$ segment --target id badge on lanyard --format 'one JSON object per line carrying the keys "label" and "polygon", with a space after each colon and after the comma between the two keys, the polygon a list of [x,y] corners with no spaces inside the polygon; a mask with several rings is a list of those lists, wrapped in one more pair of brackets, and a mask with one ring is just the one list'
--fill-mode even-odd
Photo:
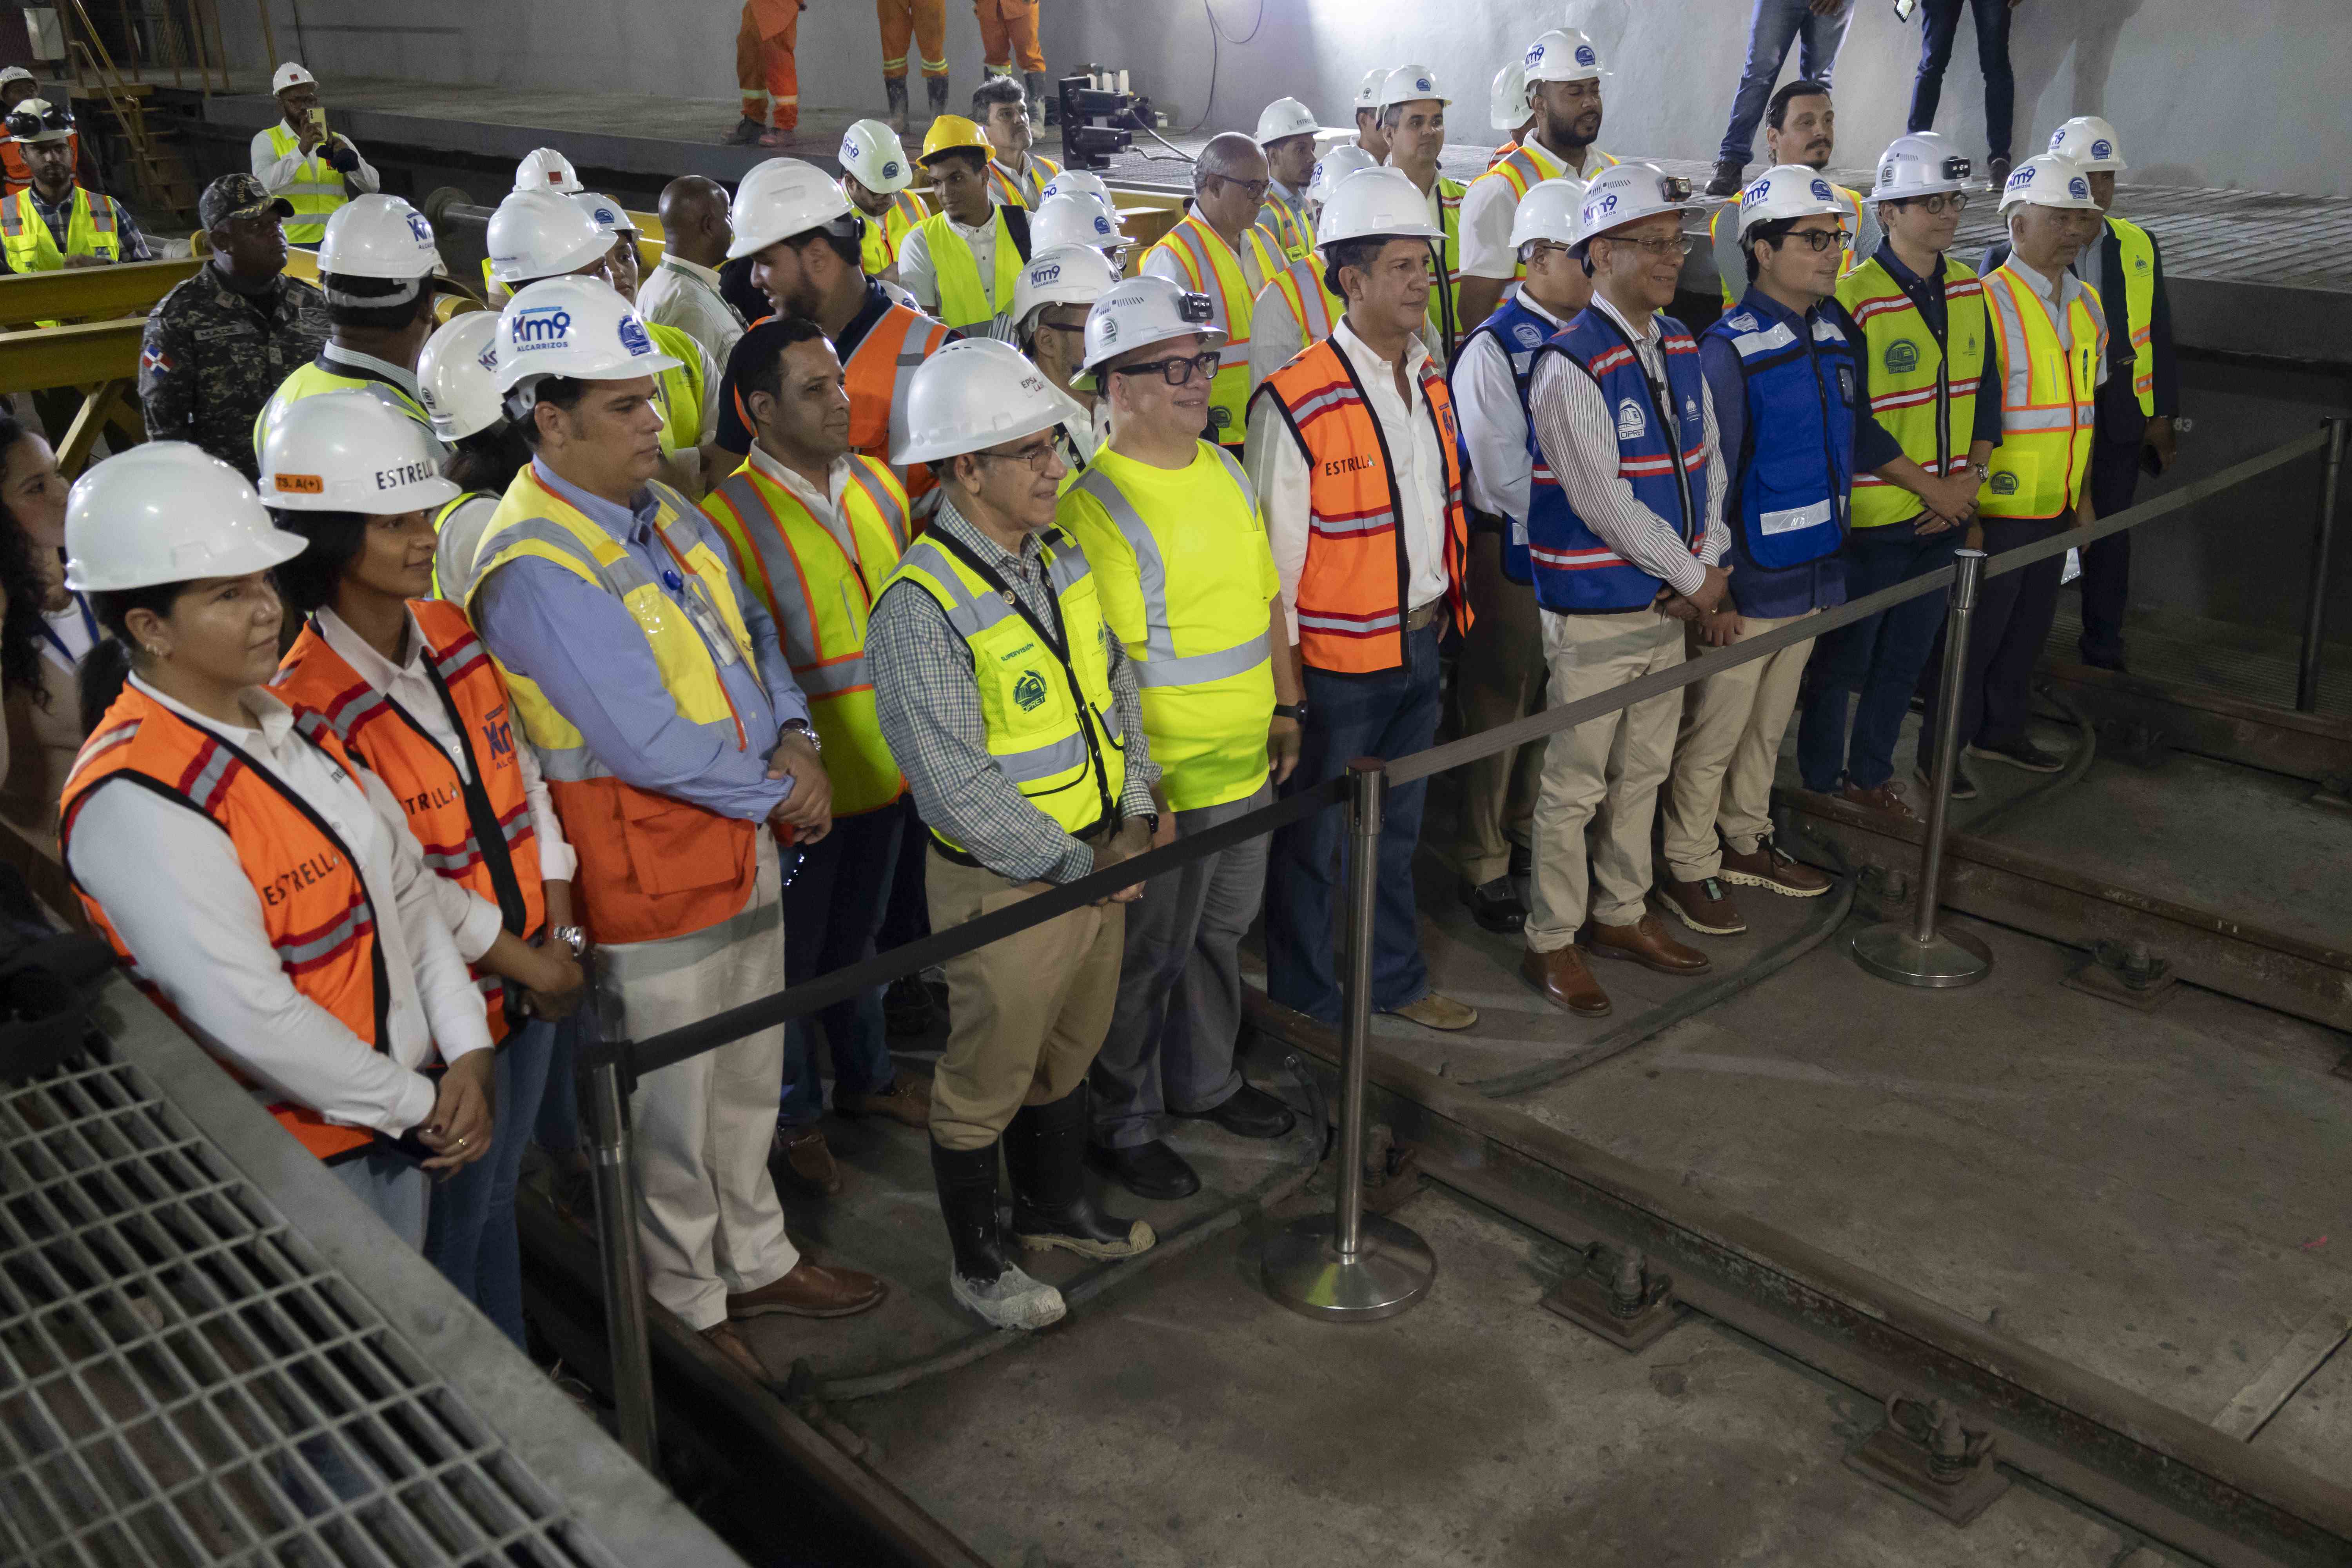
{"label": "id badge on lanyard", "polygon": [[715,660],[722,668],[741,663],[742,653],[730,628],[711,601],[698,575],[663,531],[657,528],[654,531],[674,562],[659,574],[664,586],[679,599],[705,641]]}

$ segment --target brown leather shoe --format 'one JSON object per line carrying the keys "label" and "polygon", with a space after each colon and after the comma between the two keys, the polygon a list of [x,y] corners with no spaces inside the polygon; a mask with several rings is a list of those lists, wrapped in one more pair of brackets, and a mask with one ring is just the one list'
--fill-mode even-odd
{"label": "brown leather shoe", "polygon": [[1549,952],[1524,952],[1519,968],[1520,977],[1554,1005],[1580,1016],[1604,1016],[1612,1011],[1612,1003],[1589,970],[1581,952],[1574,942]]}
{"label": "brown leather shoe", "polygon": [[843,1184],[839,1171],[821,1130],[810,1127],[794,1130],[779,1129],[775,1137],[775,1151],[782,1154],[793,1175],[811,1189],[828,1196],[839,1194]]}
{"label": "brown leather shoe", "polygon": [[1685,881],[1668,876],[1662,882],[1656,896],[1666,910],[1696,931],[1711,935],[1738,934],[1748,929],[1722,879],[1712,877]]}
{"label": "brown leather shoe", "polygon": [[804,1258],[782,1278],[755,1290],[726,1297],[726,1307],[731,1321],[774,1313],[814,1318],[838,1318],[863,1312],[879,1304],[887,1294],[887,1284],[876,1276],[850,1269],[820,1265]]}
{"label": "brown leather shoe", "polygon": [[1769,833],[1759,837],[1755,853],[1740,856],[1727,844],[1721,855],[1723,879],[1738,885],[1759,887],[1787,897],[1815,898],[1828,891],[1833,882],[1829,876],[1788,856]]}
{"label": "brown leather shoe", "polygon": [[771,1382],[770,1375],[754,1352],[728,1322],[723,1322],[700,1331],[701,1337],[740,1373],[763,1387]]}
{"label": "brown leather shoe", "polygon": [[1849,784],[1841,788],[1836,798],[1850,804],[1906,820],[1916,820],[1917,815],[1907,804],[1893,780],[1869,790],[1860,790]]}
{"label": "brown leather shoe", "polygon": [[1700,973],[1711,968],[1711,961],[1702,953],[1674,940],[1656,915],[1645,912],[1634,924],[1621,926],[1609,925],[1594,921],[1590,927],[1589,943],[1595,956],[1629,960],[1664,973],[1680,976]]}
{"label": "brown leather shoe", "polygon": [[927,1128],[930,1113],[931,1079],[901,1070],[896,1073],[891,1083],[881,1091],[861,1094],[835,1094],[834,1104],[836,1112],[856,1117],[877,1116],[891,1119],[911,1127]]}

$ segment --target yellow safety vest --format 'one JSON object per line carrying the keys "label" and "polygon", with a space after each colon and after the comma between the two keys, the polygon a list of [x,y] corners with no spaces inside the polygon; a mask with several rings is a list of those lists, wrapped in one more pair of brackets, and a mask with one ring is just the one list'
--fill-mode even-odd
{"label": "yellow safety vest", "polygon": [[[1832,187],[1848,210],[1840,217],[1843,271],[1857,265],[1854,248],[1860,231],[1861,209],[1859,194],[1850,188],[1832,183]],[[1743,268],[1739,275],[1724,275],[1719,279],[1724,305],[1727,310],[1737,305],[1747,286]],[[1718,237],[1718,227],[1728,215],[1737,230],[1738,207],[1736,202],[1731,205],[1719,208],[1709,220],[1710,249]]]}
{"label": "yellow safety vest", "polygon": [[[1954,474],[1965,467],[1972,439],[1977,393],[1990,344],[1983,281],[1948,254],[1941,263],[1949,360],[1910,299],[1874,256],[1841,277],[1836,297],[1862,330],[1874,416],[1910,458],[1933,476]],[[1904,523],[1923,511],[1925,503],[1911,492],[1870,473],[1854,475],[1851,522],[1857,529]]]}
{"label": "yellow safety vest", "polygon": [[268,431],[286,407],[300,399],[328,392],[353,388],[370,388],[410,415],[433,436],[431,416],[415,397],[387,380],[339,365],[321,357],[300,366],[288,375],[257,415],[253,426],[253,441],[256,457],[259,461]]}
{"label": "yellow safety vest", "polygon": [[1315,257],[1313,230],[1302,202],[1294,202],[1269,189],[1256,223],[1276,248],[1294,260],[1311,260]]}
{"label": "yellow safety vest", "polygon": [[[1567,174],[1565,165],[1538,143],[1521,142],[1468,184],[1474,185],[1483,180],[1500,179],[1512,189],[1514,209],[1533,184]],[[1587,172],[1580,178],[1588,180],[1601,169],[1615,165],[1621,161],[1593,146],[1587,149]],[[1523,263],[1516,267],[1514,279],[1523,279],[1527,274]]]}
{"label": "yellow safety vest", "polygon": [[1436,183],[1444,238],[1440,259],[1440,273],[1428,301],[1427,319],[1437,332],[1448,364],[1465,335],[1461,321],[1461,266],[1459,231],[1460,205],[1466,189],[1465,183],[1440,177]]}
{"label": "yellow safety vest", "polygon": [[[995,186],[996,198],[999,205],[1027,209],[1029,205],[1023,195],[1019,184],[992,157],[988,169]],[[1028,156],[1031,163],[1038,173],[1035,183],[1040,190],[1063,170],[1061,165],[1033,152]]]}
{"label": "yellow safety vest", "polygon": [[[1073,542],[1044,545],[1045,577],[1057,603],[1058,646],[933,531],[912,543],[884,588],[905,580],[931,594],[970,648],[990,754],[1003,774],[1040,812],[1074,836],[1116,823],[1124,785],[1124,742],[1109,684],[1097,591],[1084,552]],[[968,862],[971,854],[935,826],[931,831],[945,851]]]}
{"label": "yellow safety vest", "polygon": [[1229,501],[1205,512],[1147,521],[1100,457],[1058,503],[1057,521],[1105,573],[1132,574],[1140,601],[1140,623],[1113,626],[1134,662],[1146,731],[1171,805],[1181,811],[1247,800],[1268,776],[1265,737],[1275,700],[1268,639],[1268,602],[1258,568],[1266,548],[1254,500],[1238,461],[1213,443],[1202,442],[1199,461],[1213,452],[1231,480]]}
{"label": "yellow safety vest", "polygon": [[[299,166],[296,183],[272,190],[271,194],[286,200],[295,208],[295,216],[284,221],[283,231],[289,243],[314,247],[321,241],[326,219],[347,202],[343,174],[317,152]],[[300,139],[281,121],[268,129],[269,142],[274,155],[281,159],[299,152]],[[321,142],[322,151],[332,142]]]}
{"label": "yellow safety vest", "polygon": [[2145,229],[2128,220],[2108,216],[2106,223],[2118,237],[2123,279],[2126,321],[2133,349],[2133,390],[2142,413],[2152,416],[2156,411],[2153,391],[2154,360],[2152,328],[2157,266],[2155,246]]}
{"label": "yellow safety vest", "polygon": [[2072,348],[2062,350],[2057,328],[2030,285],[2006,264],[1983,279],[2003,381],[2002,435],[1979,497],[1979,512],[1983,516],[2042,519],[2073,512],[2088,471],[2094,437],[2096,374],[2106,346],[2106,321],[2095,292],[2078,284],[2066,293]]}
{"label": "yellow safety vest", "polygon": [[[117,209],[111,198],[101,195],[93,200],[89,193],[76,184],[68,217],[65,250],[59,251],[47,226],[34,205],[33,189],[28,185],[0,203],[0,245],[10,270],[19,274],[63,269],[68,255],[97,255],[110,262],[120,260],[120,235]],[[37,323],[44,328],[58,324],[51,321]]]}
{"label": "yellow safety vest", "polygon": [[893,266],[907,236],[929,216],[922,201],[909,191],[894,193],[890,205],[879,219],[859,212],[862,223],[861,260],[863,270],[870,277],[879,276]]}
{"label": "yellow safety vest", "polygon": [[1024,263],[999,206],[991,210],[995,234],[992,284],[982,284],[974,253],[944,212],[925,218],[915,229],[925,236],[939,289],[940,320],[949,327],[970,335],[992,336],[992,323],[1000,316],[1009,317]]}
{"label": "yellow safety vest", "polygon": [[663,418],[661,443],[665,453],[698,447],[708,392],[703,373],[703,353],[697,341],[681,328],[646,321],[646,330],[658,352],[679,361],[677,368],[658,372],[655,377],[655,400]]}
{"label": "yellow safety vest", "polygon": [[[1324,280],[1324,269],[1318,258],[1297,260],[1269,279],[1268,287],[1299,329],[1302,350],[1328,337],[1345,313],[1345,301],[1330,292]],[[1259,304],[1263,303],[1267,290],[1261,290]]]}
{"label": "yellow safety vest", "polygon": [[[1223,325],[1229,338],[1220,350],[1219,368],[1211,386],[1210,431],[1220,446],[1240,447],[1245,437],[1245,413],[1250,394],[1249,353],[1255,289],[1244,259],[1196,212],[1190,212],[1145,256],[1146,271],[1151,258],[1164,252],[1177,259],[1191,290],[1209,295],[1215,309],[1213,322]],[[1282,271],[1286,264],[1260,229],[1252,226],[1242,233],[1261,284]]]}
{"label": "yellow safety vest", "polygon": [[905,780],[881,733],[865,650],[871,605],[901,555],[908,538],[909,509],[905,491],[886,464],[853,453],[841,505],[856,552],[855,561],[793,490],[747,461],[704,500],[703,510],[723,536],[739,576],[772,612],[782,647],[820,737],[836,817],[886,807],[905,794]]}

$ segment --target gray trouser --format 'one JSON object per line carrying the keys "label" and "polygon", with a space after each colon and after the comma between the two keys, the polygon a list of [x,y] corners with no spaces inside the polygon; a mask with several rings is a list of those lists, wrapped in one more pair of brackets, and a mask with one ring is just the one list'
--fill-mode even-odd
{"label": "gray trouser", "polygon": [[331,1173],[410,1247],[422,1251],[425,1237],[430,1180],[420,1167],[379,1147],[328,1167]]}
{"label": "gray trouser", "polygon": [[[1268,839],[1261,835],[1149,882],[1140,900],[1129,905],[1117,1003],[1109,1033],[1091,1068],[1094,1142],[1110,1147],[1132,1147],[1163,1136],[1165,1111],[1202,1112],[1223,1103],[1243,1086],[1234,1059],[1242,1005],[1238,944],[1257,913],[1265,881]],[[1178,841],[1271,804],[1270,783],[1245,800],[1174,814]]]}

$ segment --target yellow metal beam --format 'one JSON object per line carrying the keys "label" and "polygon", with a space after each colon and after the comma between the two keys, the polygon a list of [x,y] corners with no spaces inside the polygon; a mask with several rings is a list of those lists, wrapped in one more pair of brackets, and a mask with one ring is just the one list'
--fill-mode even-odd
{"label": "yellow metal beam", "polygon": [[84,386],[98,381],[136,378],[145,319],[134,317],[43,329],[0,331],[0,393],[40,390],[61,386]]}
{"label": "yellow metal beam", "polygon": [[191,258],[11,275],[0,279],[0,322],[23,323],[47,320],[92,320],[144,314],[178,283],[194,275],[202,263]]}

